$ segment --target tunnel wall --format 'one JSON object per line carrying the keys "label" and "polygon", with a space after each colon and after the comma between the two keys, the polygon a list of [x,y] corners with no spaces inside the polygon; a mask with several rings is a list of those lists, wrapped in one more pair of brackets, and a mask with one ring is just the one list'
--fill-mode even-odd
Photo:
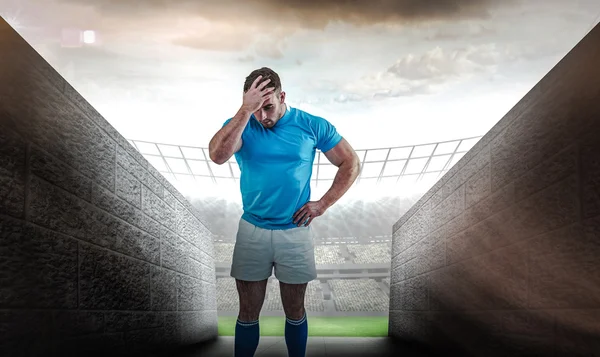
{"label": "tunnel wall", "polygon": [[203,224],[196,209],[78,94],[46,61],[0,18],[0,356],[79,356],[102,353],[130,355],[150,350],[155,352],[211,339],[217,335],[217,322],[213,236]]}
{"label": "tunnel wall", "polygon": [[446,353],[453,350],[464,356],[517,356],[521,355],[554,356],[600,356],[600,61],[600,25],[593,30],[564,58],[441,179],[393,226],[393,235],[389,335],[401,339],[423,342]]}

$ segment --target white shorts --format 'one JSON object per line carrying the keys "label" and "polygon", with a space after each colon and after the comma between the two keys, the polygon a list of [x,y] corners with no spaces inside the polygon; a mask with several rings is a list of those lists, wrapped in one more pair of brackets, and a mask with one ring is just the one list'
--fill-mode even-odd
{"label": "white shorts", "polygon": [[274,269],[276,278],[283,283],[294,284],[308,283],[317,277],[314,250],[314,233],[311,226],[294,228],[282,230],[271,230],[258,227],[241,218],[240,220],[234,249],[230,276],[245,281],[259,281],[267,279],[272,275]]}

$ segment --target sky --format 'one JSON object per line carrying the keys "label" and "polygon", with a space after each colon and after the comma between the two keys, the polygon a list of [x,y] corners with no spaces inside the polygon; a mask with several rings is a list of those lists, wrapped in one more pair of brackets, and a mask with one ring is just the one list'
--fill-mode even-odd
{"label": "sky", "polygon": [[[0,14],[127,139],[205,147],[224,121],[234,115],[241,104],[243,80],[254,69],[267,66],[279,73],[289,105],[323,117],[330,121],[355,149],[411,145],[485,135],[599,20],[600,4],[597,0],[451,0],[300,1],[296,0],[174,0],[170,1],[98,0],[0,0]],[[73,47],[68,35],[88,30],[94,31],[93,43]]]}

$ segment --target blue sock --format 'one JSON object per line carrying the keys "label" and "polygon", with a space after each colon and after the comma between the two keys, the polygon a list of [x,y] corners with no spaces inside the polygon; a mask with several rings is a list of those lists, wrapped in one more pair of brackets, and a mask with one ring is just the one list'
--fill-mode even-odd
{"label": "blue sock", "polygon": [[299,320],[292,320],[286,317],[285,332],[285,340],[287,345],[288,353],[288,357],[305,357],[308,335],[308,326],[306,313],[305,311],[303,317]]}
{"label": "blue sock", "polygon": [[259,320],[248,322],[241,322],[238,317],[235,328],[234,349],[234,357],[253,357],[258,345],[260,335],[259,324]]}

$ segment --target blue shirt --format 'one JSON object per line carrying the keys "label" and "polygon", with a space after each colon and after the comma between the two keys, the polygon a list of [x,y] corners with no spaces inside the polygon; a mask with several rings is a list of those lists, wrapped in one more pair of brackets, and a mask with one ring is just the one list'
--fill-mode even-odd
{"label": "blue shirt", "polygon": [[[293,214],[310,200],[311,191],[310,182],[316,149],[327,152],[339,143],[342,137],[331,123],[322,118],[288,106],[288,110],[275,126],[269,129],[264,128],[252,115],[242,134],[243,145],[235,155],[240,171],[240,187],[243,205],[243,219],[259,227],[266,229],[286,229],[298,227],[293,222]],[[230,122],[231,118],[225,122],[223,126]]]}

